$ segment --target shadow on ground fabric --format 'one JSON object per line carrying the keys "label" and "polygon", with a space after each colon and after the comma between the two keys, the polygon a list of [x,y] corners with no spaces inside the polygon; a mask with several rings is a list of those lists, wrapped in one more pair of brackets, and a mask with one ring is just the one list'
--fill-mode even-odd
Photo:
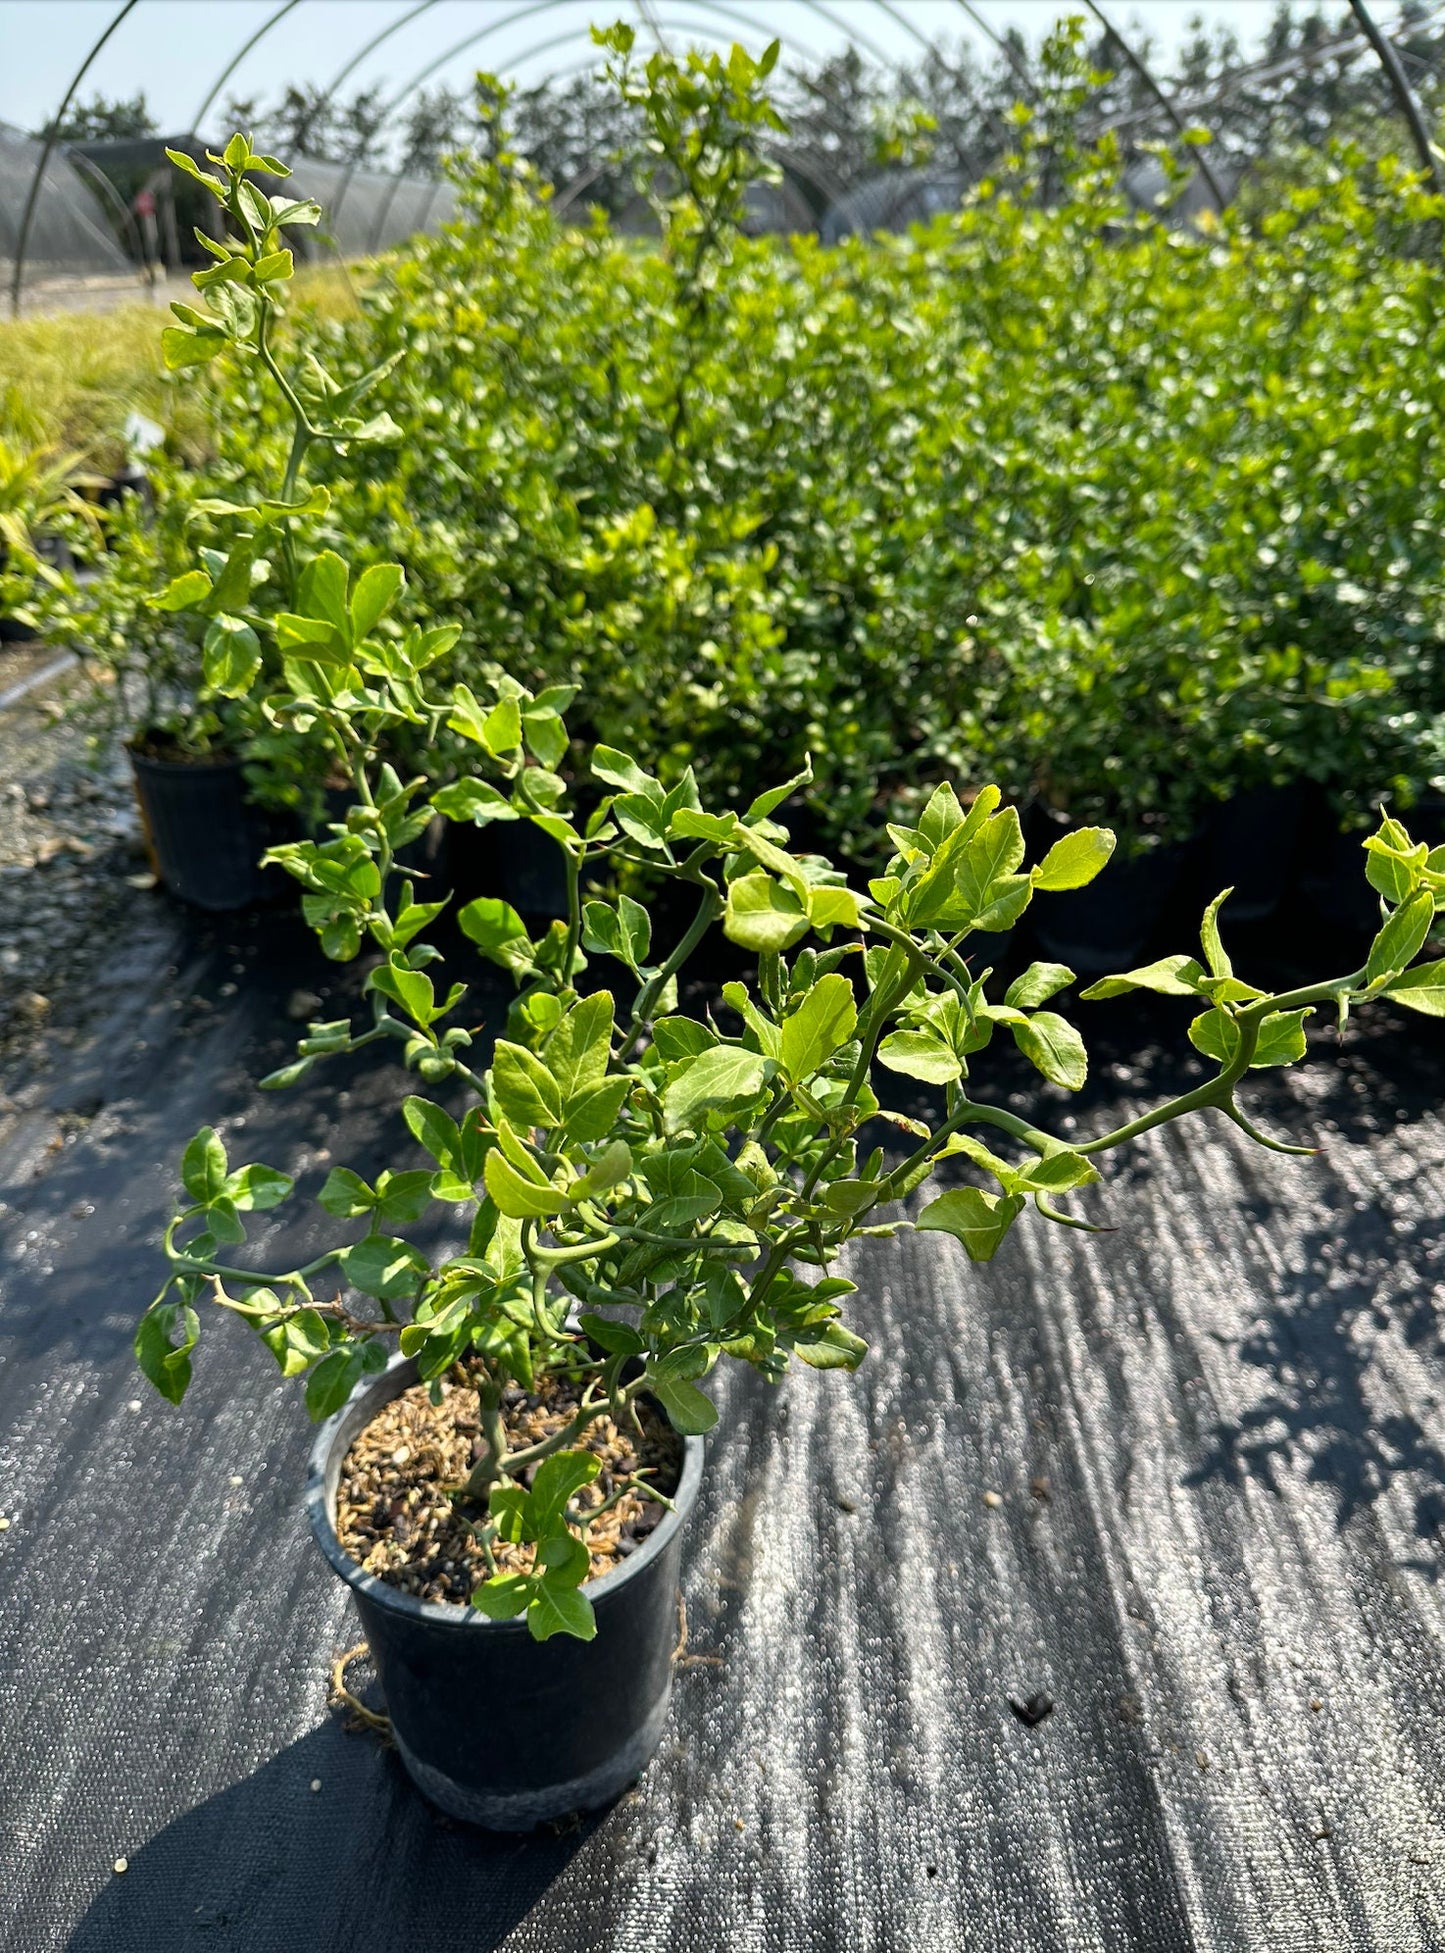
{"label": "shadow on ground fabric", "polygon": [[394,1953],[394,1949],[466,1947],[470,1953],[496,1948],[552,1886],[605,1817],[518,1837],[490,1834],[453,1823],[431,1807],[407,1781],[398,1760],[371,1737],[350,1734],[333,1721],[314,1730],[243,1779],[179,1816],[129,1857],[127,1871],[111,1878],[68,1942],[67,1953],[179,1953],[233,1946],[248,1953]]}

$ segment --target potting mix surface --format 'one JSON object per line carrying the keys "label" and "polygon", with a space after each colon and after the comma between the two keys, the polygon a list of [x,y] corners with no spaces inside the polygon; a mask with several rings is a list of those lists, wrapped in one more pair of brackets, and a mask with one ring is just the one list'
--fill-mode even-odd
{"label": "potting mix surface", "polygon": [[[455,1497],[474,1464],[484,1456],[477,1393],[458,1365],[439,1381],[440,1402],[433,1405],[429,1386],[416,1385],[388,1403],[354,1441],[343,1463],[337,1493],[336,1528],[340,1544],[363,1568],[388,1584],[429,1602],[465,1605],[493,1569],[500,1574],[531,1571],[536,1549],[526,1542],[491,1542],[492,1568],[477,1532],[487,1506]],[[591,1580],[605,1575],[635,1551],[668,1510],[647,1488],[668,1499],[677,1487],[681,1469],[682,1441],[645,1402],[635,1430],[620,1428],[606,1415],[592,1422],[576,1445],[599,1458],[599,1475],[573,1495],[574,1528],[589,1548]],[[533,1392],[514,1385],[504,1393],[501,1411],[509,1451],[517,1452],[551,1437],[571,1420],[581,1400],[576,1388],[560,1377],[542,1376]],[[520,1479],[530,1485],[535,1466]]]}
{"label": "potting mix surface", "polygon": [[[256,1091],[308,1015],[335,1017],[358,1001],[355,975],[324,964],[291,913],[195,922],[142,892],[105,939],[111,982],[83,1035],[17,1084],[0,1143],[0,1682],[3,1953],[395,1953],[754,1953],[894,1948],[906,1953],[1403,1953],[1445,1946],[1445,1354],[1436,1299],[1445,1253],[1445,1051],[1438,1026],[1374,1015],[1308,1066],[1249,1085],[1256,1117],[1324,1148],[1313,1161],[1262,1154],[1221,1119],[1156,1130],[1109,1165],[1083,1210],[1118,1231],[1090,1238],[1025,1217],[990,1265],[935,1234],[864,1243],[850,1259],[852,1323],[874,1346],[857,1377],[794,1369],[777,1389],[735,1366],[708,1379],[721,1415],[683,1555],[688,1630],[663,1749],[636,1789],[605,1813],[525,1838],[488,1836],[442,1820],[408,1783],[395,1752],[327,1707],[329,1662],[360,1638],[349,1598],[309,1539],[300,1498],[311,1435],[298,1393],[235,1321],[208,1309],[191,1394],[172,1409],[139,1378],[129,1355],[135,1318],[161,1281],[157,1245],[185,1139],[214,1122],[235,1153],[293,1170],[309,1198],[332,1166],[407,1165],[399,1069],[362,1053],[281,1094]],[[977,1088],[1088,1133],[1194,1077],[1182,1030],[1189,1007],[1083,1006],[1094,1080],[1072,1104],[989,1052]],[[259,1220],[256,1255],[300,1259],[330,1226],[302,1197]],[[496,1027],[506,998],[483,974],[474,993]]]}

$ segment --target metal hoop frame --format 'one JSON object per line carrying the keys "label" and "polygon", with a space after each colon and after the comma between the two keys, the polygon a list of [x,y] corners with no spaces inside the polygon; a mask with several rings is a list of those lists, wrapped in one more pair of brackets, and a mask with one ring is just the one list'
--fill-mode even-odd
{"label": "metal hoop frame", "polygon": [[[1445,193],[1445,173],[1432,145],[1426,116],[1393,39],[1405,22],[1401,18],[1382,28],[1365,0],[1348,0],[1358,31],[1380,65],[1423,170],[1436,191]],[[1250,63],[1224,79],[1205,97],[1182,101],[1165,90],[1139,52],[1119,33],[1096,0],[1085,1],[1178,133],[1184,133],[1187,115],[1227,95],[1232,81],[1290,73],[1348,48],[1355,37],[1348,34],[1266,68]],[[81,84],[112,35],[139,4],[139,0],[121,0],[77,68],[51,121],[29,184],[20,226],[11,283],[11,311],[20,312],[26,258],[44,177],[59,143],[58,129]],[[381,126],[437,72],[514,21],[574,4],[576,0],[531,0],[466,37],[426,64],[388,103]],[[201,124],[224,87],[255,47],[300,6],[302,0],[283,0],[227,60],[199,104],[194,121]],[[330,101],[342,84],[382,45],[440,4],[442,0],[419,0],[350,55],[323,92],[322,101]],[[974,0],[954,0],[960,11],[1003,55],[1026,84],[1012,41],[992,27]],[[888,69],[894,65],[886,53],[842,20],[823,0],[801,0],[811,14],[840,30]],[[644,24],[661,43],[663,30],[715,34],[713,29],[657,18],[650,0],[632,0]],[[891,0],[874,0],[880,11],[925,49],[933,46]],[[756,31],[768,31],[718,0],[687,0],[708,14],[734,19]],[[1197,165],[1219,209],[1226,203],[1224,188],[1201,150]],[[548,39],[516,58],[530,61],[573,38],[571,33]],[[379,234],[401,180],[394,180],[372,236]],[[1105,125],[1118,129],[1145,117],[1138,110]],[[355,165],[351,165],[339,188],[334,209],[339,209]]]}

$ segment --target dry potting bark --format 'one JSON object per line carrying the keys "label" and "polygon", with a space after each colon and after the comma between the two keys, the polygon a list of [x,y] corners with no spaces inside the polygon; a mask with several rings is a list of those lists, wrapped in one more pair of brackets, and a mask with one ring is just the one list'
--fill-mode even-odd
{"label": "dry potting bark", "polygon": [[[433,1406],[428,1385],[416,1385],[389,1402],[355,1439],[343,1464],[337,1491],[336,1528],[340,1544],[366,1571],[421,1600],[465,1604],[491,1570],[471,1525],[485,1516],[479,1506],[457,1505],[451,1495],[483,1452],[477,1395],[452,1372],[442,1383],[441,1402]],[[640,1403],[641,1434],[619,1427],[605,1415],[594,1420],[574,1448],[590,1450],[602,1461],[598,1477],[574,1496],[576,1510],[594,1510],[605,1504],[632,1473],[647,1472],[646,1483],[670,1499],[681,1476],[682,1442],[651,1405]],[[655,1528],[668,1508],[632,1485],[586,1532],[594,1580],[629,1556]],[[504,1395],[502,1411],[508,1449],[516,1451],[542,1440],[570,1421],[579,1403],[575,1386],[563,1378],[543,1377],[531,1394],[514,1385]],[[535,1547],[499,1541],[492,1548],[497,1572],[528,1572]]]}

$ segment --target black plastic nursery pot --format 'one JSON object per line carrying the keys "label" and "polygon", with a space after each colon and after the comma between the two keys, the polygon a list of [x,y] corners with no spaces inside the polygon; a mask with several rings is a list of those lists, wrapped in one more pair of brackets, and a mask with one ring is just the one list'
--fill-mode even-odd
{"label": "black plastic nursery pot", "polygon": [[385,1371],[362,1383],[344,1408],[321,1427],[312,1451],[306,1491],[307,1515],[323,1554],[352,1593],[384,1693],[393,1738],[409,1776],[430,1800],[453,1817],[496,1831],[524,1831],[553,1819],[606,1806],[637,1779],[661,1741],[668,1713],[678,1614],[678,1574],[682,1532],[700,1489],[704,1450],[702,1439],[687,1438],[674,1507],[632,1556],[585,1588],[596,1612],[597,1634],[589,1643],[565,1635],[534,1641],[524,1620],[492,1621],[468,1607],[420,1601],[368,1574],[342,1549],[333,1524],[341,1467],[352,1442],[384,1404],[417,1382],[415,1360],[395,1358]]}
{"label": "black plastic nursery pot", "polygon": [[1352,945],[1361,946],[1377,930],[1380,920],[1379,898],[1368,882],[1362,845],[1369,827],[1341,830],[1336,813],[1323,792],[1315,791],[1309,798],[1302,827],[1299,855],[1299,887],[1318,921]]}
{"label": "black plastic nursery pot", "polygon": [[476,897],[501,897],[526,918],[539,920],[565,918],[568,912],[566,862],[562,846],[527,820],[493,822],[480,829],[467,823],[448,824],[446,839],[447,855],[446,871],[458,907]]}
{"label": "black plastic nursery pot", "polygon": [[[1166,844],[1134,856],[1117,853],[1100,876],[1084,889],[1039,896],[1031,905],[1028,918],[1035,946],[1045,954],[1088,976],[1115,973],[1135,965],[1150,942],[1188,861],[1189,851],[1184,845]],[[1035,854],[1038,858],[1078,824],[1036,804],[1031,821]]]}
{"label": "black plastic nursery pot", "polygon": [[241,761],[227,757],[196,761],[160,759],[134,747],[129,748],[139,806],[157,872],[170,893],[207,911],[230,911],[250,906],[267,898],[275,881],[258,864],[271,839],[264,816],[247,801]]}
{"label": "black plastic nursery pot", "polygon": [[1201,838],[1201,868],[1205,901],[1229,886],[1232,890],[1225,913],[1230,924],[1265,920],[1276,912],[1294,880],[1297,846],[1307,807],[1307,794],[1302,782],[1278,786],[1260,784],[1221,802],[1208,816]]}

